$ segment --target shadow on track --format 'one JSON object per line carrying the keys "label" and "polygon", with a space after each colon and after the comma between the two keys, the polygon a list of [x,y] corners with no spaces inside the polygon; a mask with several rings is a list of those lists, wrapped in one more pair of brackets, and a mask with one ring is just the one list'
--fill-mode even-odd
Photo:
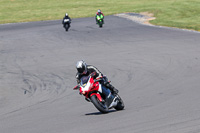
{"label": "shadow on track", "polygon": [[99,112],[90,113],[84,114],[87,115],[102,115],[107,114],[113,112],[117,112],[117,110],[111,110],[107,113],[103,113]]}

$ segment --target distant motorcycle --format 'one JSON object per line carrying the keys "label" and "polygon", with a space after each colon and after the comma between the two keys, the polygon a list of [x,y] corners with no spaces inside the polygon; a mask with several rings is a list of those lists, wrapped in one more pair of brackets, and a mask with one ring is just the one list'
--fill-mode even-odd
{"label": "distant motorcycle", "polygon": [[103,18],[104,20],[104,16],[101,14],[102,15],[98,15],[96,16],[97,22],[97,23],[101,29],[103,26],[104,22]]}
{"label": "distant motorcycle", "polygon": [[[92,102],[95,107],[101,112],[104,113],[108,113],[109,111],[109,109],[114,108],[117,110],[122,110],[124,109],[124,105],[123,101],[119,95],[117,94],[113,94],[109,89],[104,86],[100,84],[100,82],[102,79],[102,78],[97,80],[93,78],[92,74],[88,76],[83,76],[80,81],[80,86],[78,87],[79,89],[79,94],[81,94],[85,96],[85,98],[88,102]],[[77,86],[73,88],[76,89],[77,89]]]}
{"label": "distant motorcycle", "polygon": [[67,32],[70,27],[70,23],[71,23],[70,19],[64,19],[63,22],[63,27],[64,27]]}

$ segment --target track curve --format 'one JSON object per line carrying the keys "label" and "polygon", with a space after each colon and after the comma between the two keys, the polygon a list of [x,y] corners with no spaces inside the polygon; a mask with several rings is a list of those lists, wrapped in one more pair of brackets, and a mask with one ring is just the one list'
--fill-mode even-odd
{"label": "track curve", "polygon": [[[99,29],[95,22],[94,18],[87,18],[73,19],[71,29],[67,33],[62,27],[60,20],[39,22],[0,25],[0,133],[85,133],[92,132],[99,133],[103,132],[118,133],[124,132],[129,133],[187,133],[200,132],[200,99],[199,95],[200,91],[200,34],[193,32],[186,31],[168,28],[169,29],[138,24],[126,19],[115,16],[106,16],[104,28]],[[84,59],[88,64],[92,64],[99,68],[102,73],[106,74],[114,86],[119,89],[120,95],[125,103],[125,110],[121,111],[112,111],[107,114],[100,114],[91,103],[87,103],[81,95],[71,89],[76,85],[75,78],[75,66],[76,60]]]}

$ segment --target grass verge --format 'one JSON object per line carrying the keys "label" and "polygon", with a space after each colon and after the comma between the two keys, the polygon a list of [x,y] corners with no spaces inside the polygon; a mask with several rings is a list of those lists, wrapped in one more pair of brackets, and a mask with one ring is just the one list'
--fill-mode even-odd
{"label": "grass verge", "polygon": [[102,1],[96,0],[0,0],[0,23],[8,23],[25,22],[32,21],[53,20],[62,19],[66,11],[72,18],[89,17],[93,17],[98,9],[101,9],[105,15],[110,15],[119,13],[132,12],[138,13],[143,12],[148,12],[153,13],[156,19],[151,21],[152,24],[165,26],[182,28],[195,30],[200,31],[200,0],[108,0],[100,0]]}

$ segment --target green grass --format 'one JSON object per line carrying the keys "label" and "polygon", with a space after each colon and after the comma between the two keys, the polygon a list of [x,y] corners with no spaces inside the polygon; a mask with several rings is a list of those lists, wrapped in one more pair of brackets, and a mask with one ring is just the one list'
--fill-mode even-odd
{"label": "green grass", "polygon": [[174,27],[190,29],[194,29],[195,30],[200,31],[200,0],[0,0],[0,23],[11,23],[32,21],[53,20],[62,19],[66,11],[72,18],[89,17],[93,17],[99,7],[103,11],[105,15],[109,15],[119,13],[130,12],[134,12],[138,13],[143,12],[147,12],[154,13],[156,19],[151,21],[152,24],[158,25]]}

